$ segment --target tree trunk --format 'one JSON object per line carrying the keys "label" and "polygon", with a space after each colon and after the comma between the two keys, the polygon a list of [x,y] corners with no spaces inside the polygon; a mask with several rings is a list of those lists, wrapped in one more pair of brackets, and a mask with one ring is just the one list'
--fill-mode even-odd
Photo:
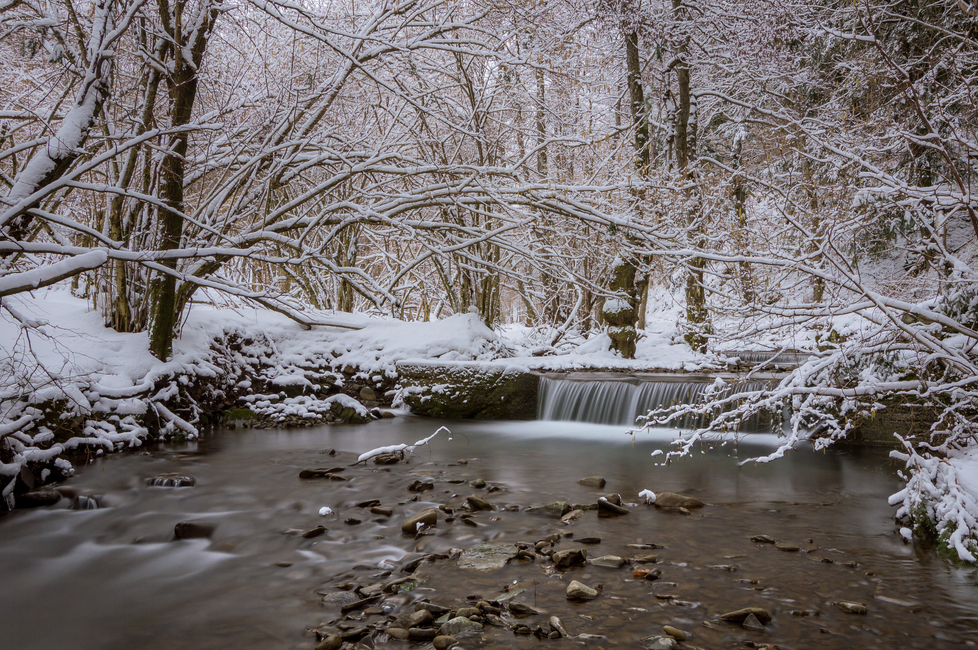
{"label": "tree trunk", "polygon": [[[169,73],[166,78],[170,102],[170,127],[182,127],[190,123],[197,90],[197,72],[202,62],[210,32],[220,9],[220,0],[202,0],[186,29],[183,24],[185,4],[180,0],[171,8],[168,0],[159,0],[159,13],[164,28],[173,43],[168,51],[172,59]],[[180,247],[184,222],[184,190],[185,162],[190,135],[184,131],[170,136],[161,165],[161,197],[167,208],[158,210],[160,227],[160,250],[174,250]],[[152,282],[150,302],[150,352],[160,360],[166,360],[170,355],[178,315],[177,284],[175,273],[162,273]],[[160,263],[175,272],[177,265],[176,260],[168,259]],[[190,61],[185,58],[189,47]],[[195,37],[192,43],[187,39],[191,36]]]}
{"label": "tree trunk", "polygon": [[[612,278],[609,288],[618,297],[606,300],[602,312],[602,318],[609,327],[609,332],[612,342],[612,348],[628,359],[634,358],[638,330],[645,327],[645,311],[648,286],[648,279],[645,273],[639,270],[634,255],[623,251],[612,271]],[[648,175],[650,165],[648,120],[645,115],[645,101],[642,83],[638,32],[633,26],[627,26],[624,35],[628,86],[632,124],[634,132],[634,164],[640,181]],[[641,213],[645,198],[643,190],[635,192],[637,208]],[[634,243],[633,238],[625,232],[626,241]]]}
{"label": "tree trunk", "polygon": [[[685,186],[691,188],[685,191],[688,195],[685,200],[686,205],[699,206],[693,182],[694,174],[689,161],[696,148],[696,129],[691,90],[691,72],[687,58],[688,52],[686,42],[680,41],[677,53],[676,72],[679,104],[676,117],[675,146],[677,173]],[[687,328],[684,338],[693,349],[700,352],[706,352],[710,329],[704,281],[705,258],[696,256],[686,262],[687,274],[685,289]],[[687,231],[691,247],[698,250],[705,249],[707,242],[699,207],[687,208]],[[674,16],[677,22],[685,20],[686,11],[681,0],[673,0]]]}

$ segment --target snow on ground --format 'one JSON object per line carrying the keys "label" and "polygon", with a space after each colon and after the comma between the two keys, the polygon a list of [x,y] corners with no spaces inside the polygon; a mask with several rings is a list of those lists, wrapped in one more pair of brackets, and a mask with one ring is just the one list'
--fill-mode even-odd
{"label": "snow on ground", "polygon": [[[439,363],[477,365],[513,370],[553,370],[600,369],[696,371],[725,369],[729,361],[723,353],[698,354],[684,344],[679,326],[680,308],[667,293],[652,295],[646,328],[640,335],[635,360],[625,360],[609,350],[609,336],[597,330],[588,334],[509,325],[494,333],[474,314],[462,314],[432,322],[405,322],[356,314],[330,314],[330,321],[347,326],[322,326],[306,329],[282,315],[263,309],[195,304],[174,344],[173,358],[164,364],[149,354],[146,333],[124,334],[104,327],[101,315],[61,286],[4,297],[0,318],[0,441],[8,448],[0,462],[0,485],[9,504],[14,481],[1,479],[16,477],[27,462],[47,462],[67,473],[71,469],[59,454],[84,444],[109,451],[139,444],[150,433],[138,418],[152,408],[166,431],[196,435],[195,420],[179,416],[169,400],[190,377],[218,377],[251,363],[250,378],[236,378],[238,393],[251,391],[242,401],[260,415],[276,421],[326,420],[342,410],[343,418],[368,417],[363,404],[343,393],[323,397],[321,388],[341,386],[354,368],[358,382],[369,384],[397,376],[397,364]],[[962,559],[969,553],[967,531],[978,529],[978,449],[954,453],[947,460],[920,461],[916,493],[903,491],[906,509],[928,502],[937,520],[961,521],[961,534],[953,540]],[[752,331],[749,345],[738,339],[717,346],[730,352],[748,349],[815,350],[818,332],[801,329],[779,333],[757,321],[747,323],[728,318],[713,324],[724,339],[735,332]],[[42,425],[42,413],[31,405],[66,398],[70,409],[66,416],[84,418],[83,433],[65,442],[53,443],[54,433]],[[825,324],[823,329],[858,340],[867,321],[848,315]],[[214,351],[214,346],[225,344],[232,349]]]}

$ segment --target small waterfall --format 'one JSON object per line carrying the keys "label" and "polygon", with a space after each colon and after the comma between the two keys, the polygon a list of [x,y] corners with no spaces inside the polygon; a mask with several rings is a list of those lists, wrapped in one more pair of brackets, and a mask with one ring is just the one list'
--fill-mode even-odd
{"label": "small waterfall", "polygon": [[755,351],[729,351],[723,352],[723,355],[729,358],[738,357],[743,363],[750,364],[766,363],[776,367],[787,366],[797,366],[807,361],[812,355],[808,353],[793,352],[761,351],[753,350]]}
{"label": "small waterfall", "polygon": [[[627,376],[614,378],[586,379],[575,378],[559,379],[540,377],[537,419],[585,422],[598,424],[633,426],[637,417],[657,408],[700,401],[704,391],[714,383],[710,380],[691,381],[680,376],[668,376],[649,379]],[[720,394],[726,396],[736,392],[760,390],[768,386],[767,381],[732,382]],[[770,428],[770,417],[756,417],[740,426],[740,431],[764,431]],[[705,424],[705,418],[688,417],[675,425],[682,428],[694,428]]]}

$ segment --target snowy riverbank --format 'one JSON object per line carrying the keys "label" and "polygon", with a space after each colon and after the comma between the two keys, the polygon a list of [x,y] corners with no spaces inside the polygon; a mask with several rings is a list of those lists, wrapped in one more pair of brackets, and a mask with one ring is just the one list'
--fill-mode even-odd
{"label": "snowy riverbank", "polygon": [[[603,368],[620,370],[713,371],[730,369],[731,358],[693,353],[677,336],[673,311],[663,310],[640,338],[636,360],[623,360],[607,350],[607,335],[567,335],[555,346],[536,330],[512,327],[494,333],[471,313],[433,322],[405,322],[359,315],[331,315],[341,326],[305,329],[281,315],[264,310],[196,304],[185,322],[171,360],[163,364],[147,352],[146,333],[122,334],[104,327],[99,314],[61,288],[6,298],[0,325],[3,364],[0,430],[0,484],[5,505],[14,508],[19,495],[73,472],[70,460],[139,446],[148,438],[197,435],[201,428],[217,422],[222,412],[237,408],[235,419],[257,418],[266,423],[288,425],[330,422],[362,422],[381,415],[376,407],[403,406],[397,363],[459,363],[526,372]],[[933,531],[959,559],[973,562],[978,496],[978,465],[971,450],[958,450],[948,458],[902,455],[909,467],[908,489],[892,498],[894,505],[904,502],[899,515],[910,515],[904,535]]]}

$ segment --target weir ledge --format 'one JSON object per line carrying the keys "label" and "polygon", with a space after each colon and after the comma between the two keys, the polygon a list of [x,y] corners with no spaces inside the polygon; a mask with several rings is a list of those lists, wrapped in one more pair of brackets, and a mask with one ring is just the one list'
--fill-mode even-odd
{"label": "weir ledge", "polygon": [[[533,420],[537,418],[541,378],[577,380],[610,380],[617,375],[625,380],[652,381],[665,378],[670,381],[709,381],[716,376],[730,377],[729,373],[690,373],[650,370],[642,372],[605,369],[576,369],[568,371],[530,370],[520,366],[508,366],[502,363],[405,361],[397,364],[404,403],[417,415],[437,418],[497,420]],[[873,417],[862,419],[842,444],[897,447],[898,442],[893,433],[897,432],[904,436],[914,436],[919,440],[925,439],[937,416],[934,410],[910,403],[894,403],[875,413]]]}

